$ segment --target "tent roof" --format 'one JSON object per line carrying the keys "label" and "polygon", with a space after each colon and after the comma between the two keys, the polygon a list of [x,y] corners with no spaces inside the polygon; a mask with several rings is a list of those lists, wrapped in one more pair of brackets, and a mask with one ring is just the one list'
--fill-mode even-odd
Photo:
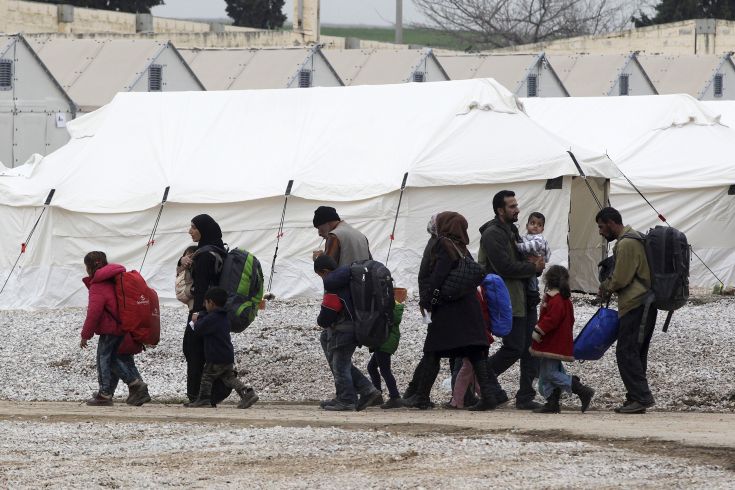
{"label": "tent roof", "polygon": [[[71,123],[70,131],[77,136],[69,144],[39,161],[31,179],[0,177],[0,203],[13,206],[38,205],[52,187],[57,189],[53,204],[72,211],[118,213],[147,209],[159,203],[164,187],[171,186],[169,201],[185,203],[218,203],[239,202],[282,195],[289,179],[295,180],[292,194],[306,199],[353,201],[386,194],[400,188],[404,172],[409,172],[408,186],[421,187],[514,182],[546,179],[579,173],[567,152],[571,145],[531,121],[519,108],[513,95],[491,79],[378,86],[216,92],[121,93],[101,112]],[[603,155],[575,148],[575,154],[587,175],[606,177],[618,175],[615,166]],[[289,145],[281,143],[288,135]]]}
{"label": "tent roof", "polygon": [[433,56],[430,49],[325,49],[323,52],[330,63],[346,85],[367,85],[401,83],[411,81],[411,76],[421,61],[427,56]]}
{"label": "tent roof", "polygon": [[208,90],[235,90],[277,88],[286,88],[297,72],[312,55],[325,58],[318,48],[298,48],[231,49],[180,49],[182,56]]}
{"label": "tent roof", "polygon": [[701,96],[722,63],[732,63],[728,54],[720,55],[639,55],[639,61],[659,93],[666,94],[672,94],[685,93],[697,98]]}
{"label": "tent roof", "polygon": [[719,116],[689,95],[658,95],[660,96],[567,98],[533,98],[523,99],[524,108],[531,118],[562,137],[574,142],[578,141],[598,151],[604,151],[638,187],[649,189],[678,189],[717,186],[735,182],[735,131],[719,123]]}
{"label": "tent roof", "polygon": [[725,125],[735,130],[735,100],[718,100],[716,101],[699,101],[709,110],[715,114],[720,115],[720,122]]}
{"label": "tent roof", "polygon": [[517,90],[519,86],[525,79],[530,69],[537,63],[541,56],[537,54],[486,55],[477,54],[469,55],[438,56],[439,61],[453,80],[491,77],[513,92]]}
{"label": "tent roof", "polygon": [[631,54],[609,55],[596,55],[588,54],[562,55],[549,53],[547,57],[562,83],[571,96],[607,96],[616,81],[619,73],[629,62],[634,62],[635,58]]}

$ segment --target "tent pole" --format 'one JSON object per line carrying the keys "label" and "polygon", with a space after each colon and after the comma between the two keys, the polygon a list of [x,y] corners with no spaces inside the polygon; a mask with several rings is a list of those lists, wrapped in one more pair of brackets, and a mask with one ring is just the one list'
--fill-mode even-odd
{"label": "tent pole", "polygon": [[44,203],[43,208],[25,241],[21,245],[21,251],[15,262],[12,267],[9,274],[0,290],[0,295],[3,292],[22,255],[26,252],[27,247],[43,215],[50,204],[53,197],[55,193],[55,189],[51,189]]}
{"label": "tent pole", "polygon": [[399,200],[394,220],[392,231],[390,237],[389,247],[385,264],[387,266],[390,255],[391,250],[394,239],[397,222],[398,217],[407,180],[408,172],[404,173],[404,174],[400,190]]}
{"label": "tent pole", "polygon": [[155,235],[165,203],[167,202],[167,197],[171,186],[167,186],[164,191],[164,192],[158,214],[151,233],[147,244],[145,253],[140,267],[138,272],[142,272],[143,266],[145,262],[148,252],[150,248],[155,242]]}
{"label": "tent pole", "polygon": [[289,180],[284,196],[284,205],[282,210],[282,214],[279,226],[276,245],[272,262],[269,280],[267,290],[269,293],[271,290],[272,283],[275,269],[275,265],[279,247],[280,239],[283,235],[283,229],[288,199],[292,190],[293,180]]}

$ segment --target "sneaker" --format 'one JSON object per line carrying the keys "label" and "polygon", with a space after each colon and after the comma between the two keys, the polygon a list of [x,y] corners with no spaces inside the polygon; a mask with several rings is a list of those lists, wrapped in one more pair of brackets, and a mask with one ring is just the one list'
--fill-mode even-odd
{"label": "sneaker", "polygon": [[631,401],[625,403],[621,406],[614,409],[615,413],[626,414],[642,414],[646,413],[646,409],[654,406],[654,402],[644,404],[637,401]]}
{"label": "sneaker", "polygon": [[113,406],[112,396],[101,393],[96,393],[96,396],[86,401],[86,405],[91,406]]}
{"label": "sneaker", "polygon": [[399,397],[395,397],[397,398],[389,398],[389,400],[382,404],[380,406],[381,409],[389,409],[400,408],[404,407],[402,399]]}
{"label": "sneaker", "polygon": [[346,404],[335,400],[335,403],[326,405],[323,407],[325,411],[355,411],[356,409],[355,405],[350,404]]}
{"label": "sneaker", "polygon": [[539,408],[543,406],[543,405],[533,400],[529,400],[531,401],[524,402],[520,402],[516,401],[515,408],[519,410],[534,410]]}
{"label": "sneaker", "polygon": [[356,410],[361,411],[365,409],[370,406],[373,406],[375,401],[379,399],[382,399],[382,395],[380,391],[374,390],[368,394],[360,397],[357,404]]}
{"label": "sneaker", "polygon": [[327,405],[331,405],[336,403],[338,401],[334,398],[327,400],[322,400],[319,405],[321,409],[324,409]]}
{"label": "sneaker", "polygon": [[252,388],[248,388],[245,392],[237,406],[238,409],[247,409],[259,400],[258,396]]}
{"label": "sneaker", "polygon": [[189,403],[184,404],[185,407],[190,408],[214,408],[210,399],[198,399],[194,401]]}

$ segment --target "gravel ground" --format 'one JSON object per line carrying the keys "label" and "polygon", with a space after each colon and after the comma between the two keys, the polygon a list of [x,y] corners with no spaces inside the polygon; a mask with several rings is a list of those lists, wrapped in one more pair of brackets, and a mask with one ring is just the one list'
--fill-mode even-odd
{"label": "gravel ground", "polygon": [[503,488],[732,488],[732,473],[718,467],[667,456],[634,452],[586,442],[539,442],[512,435],[447,436],[439,433],[399,434],[381,431],[345,430],[334,428],[234,427],[225,424],[80,422],[0,421],[0,473],[7,488],[40,488],[44,487],[81,488],[159,487],[182,486],[197,488],[359,488],[442,487],[461,488],[495,486]]}
{"label": "gravel ground", "polygon": [[[662,317],[654,337],[649,358],[649,378],[659,410],[708,411],[735,412],[735,364],[734,297],[698,297],[689,305],[675,313],[668,333],[661,333]],[[78,346],[79,333],[84,317],[85,309],[71,308],[54,311],[0,311],[0,322],[3,326],[3,341],[0,345],[0,399],[61,401],[85,399],[96,388],[95,341],[90,349],[80,350]],[[301,401],[327,398],[333,396],[333,383],[318,342],[319,329],[314,325],[319,306],[317,301],[274,301],[245,333],[233,335],[240,375],[254,386],[263,400]],[[163,307],[162,312],[162,340],[159,346],[135,357],[155,401],[182,401],[185,395],[185,363],[180,349],[186,315],[185,307]],[[612,348],[601,361],[567,364],[568,371],[578,375],[597,390],[592,408],[610,409],[623,399],[624,394]],[[406,387],[420,354],[425,334],[416,302],[410,300],[403,323],[401,345],[393,361],[395,374],[401,389]],[[576,328],[578,332],[595,310],[585,298],[575,298]],[[499,378],[511,395],[517,388],[517,371],[515,367]],[[360,348],[355,357],[355,364],[363,369],[367,364],[368,352]],[[444,401],[449,396],[437,381],[433,394],[437,401]],[[444,362],[439,381],[449,376]],[[122,387],[116,395],[123,397],[128,393]],[[571,406],[577,402],[570,399],[566,402]]]}

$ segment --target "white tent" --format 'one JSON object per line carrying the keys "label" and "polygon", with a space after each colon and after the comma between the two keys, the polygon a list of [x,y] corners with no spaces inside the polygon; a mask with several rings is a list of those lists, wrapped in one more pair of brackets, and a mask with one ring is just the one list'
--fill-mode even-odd
{"label": "white tent", "polygon": [[[5,277],[50,188],[56,189],[55,197],[0,302],[2,307],[53,307],[84,304],[81,258],[89,250],[105,250],[111,260],[138,268],[166,186],[171,188],[154,243],[142,273],[164,298],[172,298],[175,260],[190,242],[186,233],[192,216],[207,212],[221,224],[227,243],[252,250],[261,260],[268,277],[287,181],[294,179],[272,290],[281,297],[319,294],[319,283],[312,271],[311,252],[321,244],[311,223],[314,208],[322,204],[334,204],[341,216],[368,235],[375,258],[384,262],[404,172],[409,174],[389,263],[398,285],[413,288],[426,237],[425,224],[431,213],[449,209],[464,213],[471,225],[472,250],[478,250],[479,226],[491,216],[491,196],[503,187],[516,190],[523,209],[522,218],[535,209],[547,214],[547,234],[554,249],[553,262],[571,263],[580,287],[591,290],[602,249],[592,216],[594,201],[567,150],[569,145],[531,121],[518,107],[511,93],[492,80],[465,81],[342,88],[316,88],[306,91],[275,90],[173,93],[120,93],[107,107],[71,124],[72,142],[39,162],[30,177],[0,177],[0,225],[11,240],[3,240],[0,273]],[[617,172],[606,156],[579,149],[575,154],[599,200],[604,200],[605,180]],[[544,190],[548,179],[558,179],[558,188]]]}
{"label": "white tent", "polygon": [[[671,225],[686,233],[695,253],[728,285],[735,282],[735,196],[727,193],[735,182],[735,131],[719,122],[720,116],[689,95],[662,95],[625,98],[524,99],[524,105],[531,118],[563,137],[606,153]],[[611,184],[611,204],[620,210],[625,222],[641,230],[660,224],[656,214],[624,179],[614,179]],[[691,265],[691,285],[710,288],[718,282],[695,256]]]}

